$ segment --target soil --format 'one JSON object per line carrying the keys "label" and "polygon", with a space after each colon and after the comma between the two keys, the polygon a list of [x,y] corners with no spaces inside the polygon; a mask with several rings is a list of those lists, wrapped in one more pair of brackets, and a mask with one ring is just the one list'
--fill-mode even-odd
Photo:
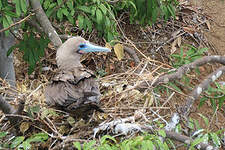
{"label": "soil", "polygon": [[[209,42],[211,46],[215,48],[215,50],[211,50],[211,54],[214,55],[225,55],[225,2],[221,0],[201,0],[195,1],[197,0],[191,0],[192,5],[198,9],[202,9],[202,13],[209,19],[210,23],[210,29],[209,31],[205,31],[204,33],[208,42]],[[191,116],[196,119],[201,120],[200,122],[204,127],[203,119],[198,115],[196,114],[199,113],[200,113],[206,116],[211,120],[213,113],[212,107],[211,107],[206,104],[198,110],[197,109],[197,113],[191,113],[193,114]],[[211,125],[211,129],[225,128],[225,116],[224,111],[218,111],[218,115],[213,122],[214,122],[212,127]],[[198,104],[194,104],[196,109]],[[223,77],[223,82],[225,78]]]}

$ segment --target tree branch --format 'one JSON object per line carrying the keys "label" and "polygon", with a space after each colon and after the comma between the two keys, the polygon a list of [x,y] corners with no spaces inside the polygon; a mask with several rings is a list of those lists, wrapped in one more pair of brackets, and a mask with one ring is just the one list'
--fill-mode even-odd
{"label": "tree branch", "polygon": [[39,0],[30,0],[31,5],[34,10],[35,10],[36,18],[37,19],[44,30],[44,31],[48,36],[52,43],[54,44],[55,48],[58,48],[62,43],[62,42],[57,33],[51,24],[48,18],[42,8]]}
{"label": "tree branch", "polygon": [[19,24],[20,24],[28,19],[30,19],[28,18],[34,15],[34,13],[32,13],[30,14],[24,18],[15,23],[12,24],[8,27],[0,30],[0,33],[5,31],[13,27],[14,26],[18,25]]}
{"label": "tree branch", "polygon": [[163,83],[167,83],[178,79],[181,79],[183,75],[189,72],[190,72],[190,70],[203,65],[209,63],[219,63],[225,65],[225,56],[221,56],[215,55],[213,56],[206,56],[199,59],[189,64],[186,64],[177,69],[177,71],[175,73],[163,75],[159,77],[153,81],[144,81],[140,83],[140,84],[135,87],[137,89],[145,89],[149,88],[149,85],[154,86],[156,86]]}
{"label": "tree branch", "polygon": [[[4,114],[14,114],[18,115],[21,114],[24,109],[24,105],[25,103],[23,99],[19,99],[19,104],[17,109],[15,108],[6,101],[2,96],[1,94],[0,97],[0,111],[1,109]],[[21,117],[15,116],[9,116],[8,118],[11,124],[14,124],[21,120]]]}
{"label": "tree branch", "polygon": [[211,82],[215,82],[214,81],[225,73],[225,66],[223,66],[221,67],[212,73],[202,82],[197,86],[195,88],[191,93],[186,99],[186,104],[183,106],[179,108],[179,110],[184,117],[187,117],[189,115],[190,111],[191,108],[194,102],[200,95],[204,90],[207,90]]}

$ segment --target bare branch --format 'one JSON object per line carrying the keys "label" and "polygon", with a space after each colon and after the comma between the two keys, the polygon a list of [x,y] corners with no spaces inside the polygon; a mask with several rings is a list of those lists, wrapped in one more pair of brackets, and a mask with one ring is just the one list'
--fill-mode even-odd
{"label": "bare branch", "polygon": [[171,81],[173,81],[177,79],[181,79],[183,75],[189,72],[190,70],[203,65],[209,63],[219,63],[225,65],[225,56],[221,56],[216,55],[212,56],[206,56],[199,59],[189,64],[186,64],[177,69],[178,70],[174,73],[163,75],[156,79],[157,80],[151,81],[146,82],[144,81],[140,83],[140,84],[136,86],[136,89],[145,89],[149,87],[149,85],[154,86],[156,86],[163,83],[167,83]]}
{"label": "bare branch", "polygon": [[[184,135],[182,135],[178,133],[170,131],[168,131],[164,130],[166,134],[166,138],[169,138],[176,141],[182,142],[182,143],[190,145],[193,141],[193,139]],[[196,145],[197,150],[198,149],[203,150],[212,150],[213,148],[214,147],[210,145],[202,142]],[[150,134],[154,134],[155,133],[152,129],[151,127],[145,126],[141,126],[143,130],[147,130]]]}
{"label": "bare branch", "polygon": [[20,24],[25,21],[29,19],[29,17],[33,16],[35,14],[33,13],[30,14],[24,18],[15,23],[12,24],[8,27],[0,30],[0,33],[5,31],[19,24]]}
{"label": "bare branch", "polygon": [[126,51],[134,60],[136,65],[138,65],[140,62],[140,60],[134,50],[128,47],[124,46],[124,51]]}
{"label": "bare branch", "polygon": [[180,107],[180,110],[183,116],[186,117],[188,116],[191,108],[194,102],[200,95],[204,90],[207,90],[211,82],[215,82],[214,81],[225,73],[225,66],[223,66],[221,67],[212,73],[202,82],[197,86],[195,88],[190,95],[186,98],[186,102],[185,106]]}
{"label": "bare branch", "polygon": [[[18,108],[15,108],[6,101],[2,96],[1,94],[0,96],[0,111],[1,109],[3,113],[7,115],[8,114],[14,114],[18,115],[21,114],[24,109],[24,105],[25,103],[23,99],[20,99],[19,102]],[[8,118],[11,124],[14,124],[21,120],[21,117],[17,116],[8,116]]]}
{"label": "bare branch", "polygon": [[49,38],[56,48],[58,48],[62,43],[62,42],[58,35],[56,31],[51,24],[48,18],[42,8],[39,0],[30,0],[31,5],[35,11],[36,17],[40,24],[44,30],[44,31],[48,36]]}

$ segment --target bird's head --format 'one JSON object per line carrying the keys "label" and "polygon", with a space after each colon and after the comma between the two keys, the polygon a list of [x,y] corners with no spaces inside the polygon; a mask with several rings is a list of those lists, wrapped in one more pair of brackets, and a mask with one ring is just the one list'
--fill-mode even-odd
{"label": "bird's head", "polygon": [[92,44],[88,41],[81,37],[73,37],[64,42],[58,49],[56,54],[57,64],[61,69],[67,69],[78,66],[82,66],[80,62],[80,59],[83,54],[91,52],[111,52],[111,50],[105,47],[97,46]]}

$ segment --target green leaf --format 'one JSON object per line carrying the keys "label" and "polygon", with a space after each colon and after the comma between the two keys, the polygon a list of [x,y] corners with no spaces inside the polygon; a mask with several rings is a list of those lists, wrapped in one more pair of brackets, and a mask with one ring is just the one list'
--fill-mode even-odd
{"label": "green leaf", "polygon": [[141,145],[142,145],[141,148],[143,150],[153,150],[154,149],[154,145],[152,141],[148,140],[147,141],[143,141]]}
{"label": "green leaf", "polygon": [[18,46],[17,45],[13,45],[15,46],[10,47],[8,51],[7,52],[7,57],[14,51],[12,50],[16,50],[14,49]]}
{"label": "green leaf", "polygon": [[57,17],[58,17],[61,22],[63,18],[63,13],[61,7],[57,12]]}
{"label": "green leaf", "polygon": [[202,118],[203,118],[204,121],[207,126],[209,125],[209,121],[208,118],[203,115],[199,113],[197,114]]}
{"label": "green leaf", "polygon": [[100,4],[99,7],[105,16],[107,13],[107,8],[102,4]]}
{"label": "green leaf", "polygon": [[166,134],[164,130],[158,130],[158,134],[163,137],[165,138],[166,136]]}
{"label": "green leaf", "polygon": [[16,13],[15,13],[10,10],[4,10],[4,13],[9,16],[12,17],[18,18],[16,17],[18,17]]}
{"label": "green leaf", "polygon": [[205,140],[205,139],[204,135],[203,137],[199,137],[194,140],[191,144],[190,148],[194,148],[195,146],[199,144]]}
{"label": "green leaf", "polygon": [[32,145],[27,141],[26,141],[22,143],[21,148],[22,146],[24,150],[28,150],[31,149]]}
{"label": "green leaf", "polygon": [[9,133],[7,132],[0,132],[0,139],[4,137]]}
{"label": "green leaf", "polygon": [[203,106],[208,99],[207,97],[204,97],[200,98],[199,108]]}
{"label": "green leaf", "polygon": [[181,93],[183,93],[182,90],[173,83],[171,82],[168,83],[169,85],[170,86],[174,89]]}
{"label": "green leaf", "polygon": [[74,10],[73,3],[73,1],[72,0],[68,0],[70,1],[66,1],[68,2],[66,3],[69,9],[72,11]]}
{"label": "green leaf", "polygon": [[20,0],[14,0],[14,2],[16,6],[16,13],[19,17],[20,16],[22,12],[21,13],[21,8],[20,4],[21,6]]}
{"label": "green leaf", "polygon": [[[3,17],[3,28],[5,28],[9,27],[9,24],[6,17]],[[7,37],[9,33],[9,30],[6,30],[5,33]]]}
{"label": "green leaf", "polygon": [[13,24],[12,18],[10,16],[6,15],[5,16],[7,20],[9,25]]}
{"label": "green leaf", "polygon": [[78,142],[74,142],[73,144],[76,149],[81,150],[81,144]]}
{"label": "green leaf", "polygon": [[90,13],[91,15],[91,11],[90,7],[84,6],[79,6],[76,8],[87,13]]}
{"label": "green leaf", "polygon": [[97,8],[96,13],[97,24],[101,24],[103,16],[102,17],[102,13],[100,9],[98,9]]}
{"label": "green leaf", "polygon": [[2,5],[3,7],[1,0],[0,2],[0,10],[2,9]]}
{"label": "green leaf", "polygon": [[85,18],[87,27],[89,32],[90,34],[92,30],[92,23],[90,19],[86,16]]}
{"label": "green leaf", "polygon": [[67,17],[67,19],[68,19],[70,23],[74,25],[75,24],[74,17],[73,19],[72,15],[69,14]]}
{"label": "green leaf", "polygon": [[62,11],[65,16],[68,16],[69,14],[68,10],[66,8],[62,8]]}
{"label": "green leaf", "polygon": [[105,144],[109,142],[107,140],[109,139],[115,143],[117,143],[116,139],[113,137],[109,135],[106,135],[102,137],[100,141],[101,144]]}
{"label": "green leaf", "polygon": [[10,146],[10,148],[15,148],[16,147],[24,141],[25,137],[23,136],[19,136],[15,138],[15,139]]}
{"label": "green leaf", "polygon": [[25,14],[27,11],[26,0],[20,0],[21,11],[22,10]]}
{"label": "green leaf", "polygon": [[78,24],[80,29],[84,28],[84,19],[83,15],[78,15]]}
{"label": "green leaf", "polygon": [[88,150],[92,150],[94,145],[96,144],[96,141],[93,140],[87,143],[84,143],[83,148],[83,149]]}
{"label": "green leaf", "polygon": [[57,0],[58,5],[61,5],[63,2],[63,0]]}
{"label": "green leaf", "polygon": [[216,133],[210,133],[210,135],[212,139],[214,144],[218,147],[220,147],[221,146],[220,139]]}
{"label": "green leaf", "polygon": [[31,142],[42,142],[48,139],[48,134],[44,133],[39,133],[35,134],[26,140],[26,141],[30,143]]}

